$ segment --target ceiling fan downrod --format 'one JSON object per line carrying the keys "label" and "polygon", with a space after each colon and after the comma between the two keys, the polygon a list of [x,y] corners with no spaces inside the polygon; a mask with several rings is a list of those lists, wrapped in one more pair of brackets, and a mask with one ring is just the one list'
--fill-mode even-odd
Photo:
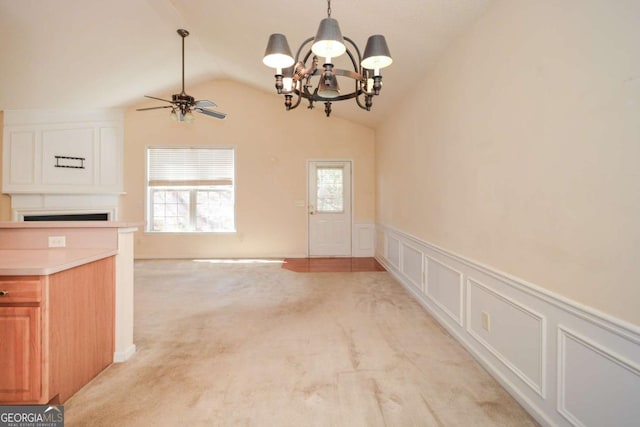
{"label": "ceiling fan downrod", "polygon": [[181,95],[186,95],[185,88],[185,39],[188,35],[189,37],[189,32],[187,30],[183,29],[178,29],[177,32],[180,35],[182,39],[182,86]]}

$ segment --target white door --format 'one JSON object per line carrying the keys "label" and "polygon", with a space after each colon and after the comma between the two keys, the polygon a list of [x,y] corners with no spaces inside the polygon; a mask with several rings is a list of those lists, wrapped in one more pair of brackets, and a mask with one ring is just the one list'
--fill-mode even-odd
{"label": "white door", "polygon": [[309,196],[308,205],[309,227],[309,256],[351,256],[351,161],[310,161],[308,175],[308,192]]}

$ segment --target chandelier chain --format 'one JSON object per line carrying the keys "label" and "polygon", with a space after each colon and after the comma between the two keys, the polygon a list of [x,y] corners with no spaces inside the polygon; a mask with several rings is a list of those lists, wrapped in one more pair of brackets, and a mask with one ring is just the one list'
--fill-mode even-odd
{"label": "chandelier chain", "polygon": [[331,11],[332,13],[331,6],[331,0],[329,0],[327,1],[328,5],[327,13],[329,18],[331,17]]}

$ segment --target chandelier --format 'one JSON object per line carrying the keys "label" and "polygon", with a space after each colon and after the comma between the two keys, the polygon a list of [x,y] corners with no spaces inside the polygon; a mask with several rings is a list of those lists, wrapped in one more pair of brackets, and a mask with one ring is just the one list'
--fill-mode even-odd
{"label": "chandelier", "polygon": [[[353,41],[347,37],[343,37],[337,20],[331,18],[331,0],[327,0],[327,16],[320,23],[315,37],[308,38],[300,46],[294,59],[285,35],[277,33],[270,35],[263,62],[267,66],[276,69],[275,86],[278,94],[284,95],[286,111],[297,108],[303,98],[309,101],[308,108],[313,109],[315,102],[324,102],[326,117],[330,116],[332,102],[354,99],[359,107],[370,112],[373,102],[373,97],[379,95],[382,85],[381,69],[390,65],[392,60],[384,35],[373,35],[368,38],[363,55]],[[351,69],[342,69],[335,67],[332,60],[346,53]],[[353,90],[342,92],[338,83],[338,76],[353,79]],[[324,64],[319,67],[319,58],[324,59]]]}

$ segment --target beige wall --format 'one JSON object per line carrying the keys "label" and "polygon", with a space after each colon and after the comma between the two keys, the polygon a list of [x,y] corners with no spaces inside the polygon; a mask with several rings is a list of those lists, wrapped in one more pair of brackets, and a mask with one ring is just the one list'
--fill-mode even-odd
{"label": "beige wall", "polygon": [[452,45],[389,122],[377,132],[377,221],[535,284],[616,317],[640,325],[640,53],[640,3],[636,1],[564,0],[516,1],[496,1],[482,18]]}
{"label": "beige wall", "polygon": [[[196,120],[191,124],[170,121],[167,110],[145,112],[127,111],[125,118],[125,190],[127,194],[121,198],[121,218],[125,220],[144,220],[145,190],[145,147],[153,145],[232,145],[236,147],[236,233],[199,235],[137,233],[135,244],[136,258],[163,257],[269,257],[303,255],[307,254],[307,216],[305,207],[296,206],[296,201],[306,201],[307,159],[352,159],[354,163],[354,221],[374,223],[374,132],[370,129],[335,117],[325,118],[322,104],[317,111],[308,111],[305,104],[290,112],[285,111],[282,98],[230,81],[215,81],[198,86],[189,87],[188,93],[217,102],[219,110],[229,114],[223,121],[196,114]],[[159,104],[154,102],[144,106]]]}

